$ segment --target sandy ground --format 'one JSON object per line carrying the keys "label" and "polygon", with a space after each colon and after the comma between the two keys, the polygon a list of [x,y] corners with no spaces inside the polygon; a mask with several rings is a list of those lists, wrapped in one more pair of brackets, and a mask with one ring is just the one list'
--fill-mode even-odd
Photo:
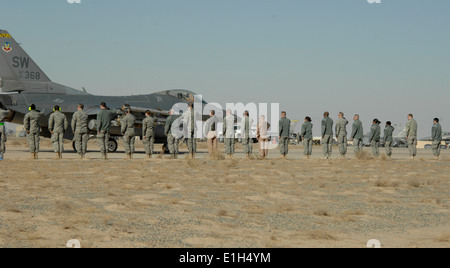
{"label": "sandy ground", "polygon": [[[157,158],[150,161],[142,160],[143,154],[138,154],[133,161],[122,160],[123,154],[114,154],[111,161],[99,160],[99,153],[89,152],[89,160],[77,160],[76,154],[68,153],[62,161],[54,161],[49,140],[44,139],[40,161],[30,160],[25,140],[10,138],[6,160],[0,162],[0,247],[64,247],[69,239],[78,239],[83,247],[322,247],[364,247],[369,239],[379,239],[384,247],[450,247],[450,151],[443,151],[442,161],[434,161],[430,151],[420,149],[418,160],[407,160],[406,149],[394,149],[395,158],[390,161],[379,159],[337,160],[320,160],[321,148],[314,148],[315,160],[304,161],[301,147],[292,147],[289,161],[280,161],[277,151],[271,151],[271,160],[242,160],[242,154],[238,153],[235,160],[206,160],[205,144],[200,144],[199,160],[191,161],[184,159],[172,160]],[[89,148],[97,150],[97,146],[93,140]]]}

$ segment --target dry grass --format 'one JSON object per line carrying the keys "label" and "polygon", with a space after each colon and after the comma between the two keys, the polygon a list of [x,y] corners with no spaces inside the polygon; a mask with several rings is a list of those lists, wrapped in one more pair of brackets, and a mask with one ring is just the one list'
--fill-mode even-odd
{"label": "dry grass", "polygon": [[397,181],[392,181],[385,179],[379,179],[375,181],[375,186],[383,188],[387,188],[391,187],[396,188],[400,186],[400,183]]}
{"label": "dry grass", "polygon": [[408,182],[408,185],[413,188],[419,188],[423,185],[422,184],[421,180],[417,178],[412,178],[414,179],[410,179]]}
{"label": "dry grass", "polygon": [[228,215],[228,211],[223,209],[222,209],[217,212],[217,216],[222,217],[224,217]]}
{"label": "dry grass", "polygon": [[368,152],[363,150],[364,151],[360,151],[355,154],[356,159],[361,160],[372,160],[374,159],[372,155]]}
{"label": "dry grass", "polygon": [[315,211],[314,214],[314,215],[324,217],[330,217],[332,216],[331,213],[330,214],[327,210],[323,209],[319,209]]}
{"label": "dry grass", "polygon": [[[102,161],[98,153],[90,152],[90,161],[78,161],[75,154],[67,153],[67,159],[57,162],[52,160],[51,147],[45,147],[40,161],[27,160],[26,148],[15,148],[11,144],[6,160],[1,163],[8,167],[0,172],[0,247],[63,247],[69,238],[82,241],[82,247],[199,247],[251,248],[266,247],[359,247],[365,244],[368,238],[382,238],[383,247],[410,247],[420,241],[420,247],[441,247],[449,244],[450,205],[447,200],[450,195],[450,165],[440,162],[403,160],[401,153],[407,160],[408,150],[394,149],[394,161],[345,161],[339,160],[321,161],[319,152],[311,161],[302,161],[302,149],[292,149],[289,161],[274,160],[279,155],[271,152],[269,161],[246,161],[241,151],[233,160],[210,161],[205,150],[197,154],[198,160],[175,160],[155,159],[151,161],[122,161],[123,154],[111,154],[111,161]],[[98,148],[93,140],[91,151]],[[143,152],[135,158],[145,158]],[[418,187],[410,183],[416,179]]]}
{"label": "dry grass", "polygon": [[320,240],[333,241],[337,241],[338,239],[337,237],[329,232],[318,230],[316,231],[312,231],[307,234],[307,237],[312,240]]}
{"label": "dry grass", "polygon": [[450,243],[450,233],[446,233],[442,234],[438,239],[438,242],[443,243]]}

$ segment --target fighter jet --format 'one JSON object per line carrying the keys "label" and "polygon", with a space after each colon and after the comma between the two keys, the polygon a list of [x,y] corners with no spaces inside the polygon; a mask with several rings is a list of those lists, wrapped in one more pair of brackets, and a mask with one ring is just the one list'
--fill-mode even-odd
{"label": "fighter jet", "polygon": [[[111,109],[119,110],[125,105],[131,108],[136,118],[136,136],[142,136],[142,121],[145,117],[145,111],[150,110],[159,119],[156,128],[156,142],[164,144],[167,140],[164,134],[164,126],[170,110],[176,103],[185,103],[198,101],[194,92],[187,90],[171,90],[145,95],[116,97],[91,95],[85,90],[77,90],[51,81],[50,79],[13,38],[6,30],[0,30],[0,101],[11,111],[5,121],[17,124],[23,124],[23,120],[31,104],[35,104],[45,116],[40,123],[42,127],[41,136],[48,137],[52,136],[48,130],[48,119],[55,105],[62,107],[62,112],[71,120],[73,114],[77,109],[79,103],[85,104],[85,111],[89,116],[90,138],[96,138],[96,116],[100,109],[99,104],[104,101]],[[113,121],[109,149],[112,153],[117,150],[117,138],[122,136],[120,129],[120,111],[118,117]],[[73,140],[73,133],[70,129],[63,138]],[[208,103],[201,101],[204,106]],[[202,118],[206,120],[207,116]]]}

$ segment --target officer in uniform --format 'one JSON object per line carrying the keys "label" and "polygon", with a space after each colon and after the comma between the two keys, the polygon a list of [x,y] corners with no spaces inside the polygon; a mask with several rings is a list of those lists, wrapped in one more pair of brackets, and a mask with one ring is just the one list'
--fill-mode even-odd
{"label": "officer in uniform", "polygon": [[344,118],[344,113],[340,112],[339,115],[339,119],[336,124],[336,137],[338,140],[339,150],[342,158],[345,158],[347,153],[347,148],[348,144],[347,139],[347,129],[348,121]]}
{"label": "officer in uniform", "polygon": [[132,159],[133,155],[135,151],[135,122],[136,120],[134,115],[132,115],[132,112],[130,108],[126,108],[125,110],[126,114],[121,120],[121,132],[123,136],[124,145],[126,156],[127,154],[126,159]]}
{"label": "officer in uniform", "polygon": [[353,117],[354,121],[352,128],[352,132],[351,139],[353,141],[353,145],[355,153],[356,153],[363,150],[363,140],[364,136],[363,129],[363,125],[361,121],[360,120],[360,116],[357,114]]}
{"label": "officer in uniform", "polygon": [[101,111],[98,113],[97,118],[97,129],[98,133],[97,137],[98,139],[101,152],[104,159],[107,160],[108,151],[108,147],[110,136],[111,121],[115,118],[116,114],[116,113],[111,111],[107,108],[106,103],[102,102],[100,105]]}
{"label": "officer in uniform", "polygon": [[434,123],[432,129],[432,149],[433,153],[436,158],[436,160],[439,160],[441,147],[442,137],[442,128],[440,122],[439,124],[440,120],[437,118],[435,118],[433,122]]}
{"label": "officer in uniform", "polygon": [[179,139],[172,133],[174,129],[173,128],[176,124],[175,125],[175,121],[179,119],[179,116],[174,114],[174,110],[173,109],[169,111],[169,116],[166,121],[165,128],[165,132],[164,132],[167,137],[167,139],[168,147],[173,159],[177,159],[178,158],[179,150],[178,146],[179,144]]}
{"label": "officer in uniform", "polygon": [[408,147],[410,154],[411,159],[414,160],[417,154],[417,141],[418,125],[412,114],[408,114],[408,121],[406,127],[406,133],[407,137]]}
{"label": "officer in uniform", "polygon": [[10,113],[10,112],[0,101],[0,158],[3,158],[3,155],[6,151],[6,144],[7,140],[5,124],[4,120]]}
{"label": "officer in uniform", "polygon": [[302,128],[300,136],[301,136],[303,140],[304,150],[304,154],[306,159],[310,159],[311,155],[312,155],[313,137],[313,126],[311,118],[307,116],[304,121],[304,123],[302,126]]}
{"label": "officer in uniform", "polygon": [[386,154],[387,154],[388,158],[391,158],[392,154],[393,141],[393,137],[394,127],[392,127],[392,124],[389,120],[386,124],[386,126],[384,132],[384,138]]}
{"label": "officer in uniform", "polygon": [[40,138],[39,134],[41,131],[40,123],[39,122],[44,116],[44,114],[38,111],[36,111],[36,107],[33,103],[29,108],[30,112],[25,115],[24,120],[24,127],[28,135],[29,147],[32,159],[38,159]]}
{"label": "officer in uniform", "polygon": [[324,118],[322,121],[322,136],[323,142],[322,142],[324,157],[327,159],[331,159],[332,155],[333,139],[333,126],[334,122],[333,121],[329,116],[329,112],[325,112],[324,114]]}
{"label": "officer in uniform", "polygon": [[188,110],[184,113],[183,118],[183,124],[185,128],[186,135],[188,146],[189,155],[192,160],[193,158],[194,160],[197,149],[196,138],[196,133],[195,133],[197,128],[196,123],[196,118],[194,108],[194,104],[189,102],[188,106]]}
{"label": "officer in uniform", "polygon": [[62,159],[62,155],[64,151],[64,134],[68,128],[68,122],[67,118],[65,114],[61,113],[61,108],[57,105],[53,108],[53,112],[50,117],[49,120],[48,128],[52,136],[51,138],[55,154],[56,152],[56,159]]}
{"label": "officer in uniform", "polygon": [[381,129],[379,124],[381,123],[378,119],[374,119],[373,121],[373,125],[372,125],[369,139],[371,146],[372,152],[374,157],[379,157],[379,149],[381,137]]}
{"label": "officer in uniform", "polygon": [[281,114],[281,118],[279,122],[279,137],[280,143],[279,141],[280,151],[282,159],[286,159],[289,151],[290,134],[290,130],[291,122],[290,120],[286,118],[287,114],[284,110]]}
{"label": "officer in uniform", "polygon": [[81,159],[85,159],[87,150],[88,136],[88,115],[84,111],[84,104],[78,104],[77,108],[78,110],[73,115],[71,124],[74,135],[75,147]]}
{"label": "officer in uniform", "polygon": [[250,160],[253,149],[253,140],[251,128],[253,124],[253,119],[249,117],[249,111],[245,111],[244,113],[244,117],[241,122],[241,130],[242,142],[245,156]]}
{"label": "officer in uniform", "polygon": [[235,152],[235,117],[230,109],[229,108],[226,112],[226,116],[223,125],[223,132],[225,147],[225,154],[231,159]]}
{"label": "officer in uniform", "polygon": [[155,139],[155,134],[154,129],[156,121],[156,120],[152,113],[148,110],[145,112],[146,118],[142,121],[143,129],[142,127],[143,142],[146,154],[148,159],[151,159],[153,154]]}

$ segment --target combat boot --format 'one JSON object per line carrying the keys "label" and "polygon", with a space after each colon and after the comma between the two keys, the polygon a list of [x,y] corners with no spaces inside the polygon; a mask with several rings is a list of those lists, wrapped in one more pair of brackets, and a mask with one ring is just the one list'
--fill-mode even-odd
{"label": "combat boot", "polygon": [[152,154],[147,154],[147,159],[150,159],[148,160],[152,159]]}
{"label": "combat boot", "polygon": [[34,155],[34,159],[37,160],[39,159],[38,153],[35,153]]}
{"label": "combat boot", "polygon": [[36,159],[36,153],[31,153],[31,159]]}
{"label": "combat boot", "polygon": [[63,158],[63,153],[59,153],[59,159],[62,160]]}

